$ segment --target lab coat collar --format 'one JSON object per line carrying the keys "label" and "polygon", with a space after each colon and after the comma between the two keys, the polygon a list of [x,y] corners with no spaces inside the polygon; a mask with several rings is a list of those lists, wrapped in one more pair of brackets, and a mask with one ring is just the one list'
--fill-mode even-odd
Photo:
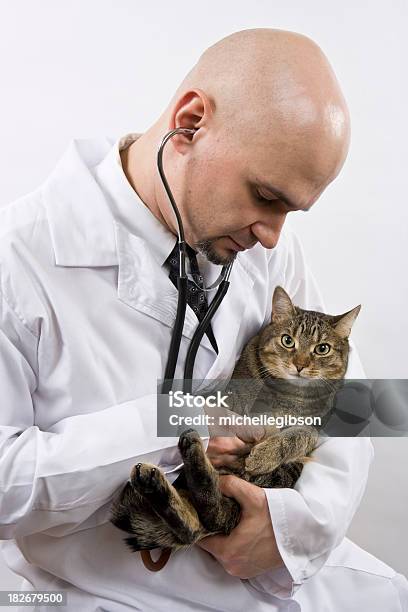
{"label": "lab coat collar", "polygon": [[123,171],[118,148],[136,139],[140,134],[130,134],[113,142],[110,138],[96,139],[73,139],[67,150],[43,186],[43,194],[50,230],[56,265],[78,267],[118,265],[115,221],[128,231],[142,238],[147,242],[157,262],[162,266],[176,243],[176,236],[161,224],[142,201],[130,185]]}
{"label": "lab coat collar", "polygon": [[124,172],[120,156],[120,150],[126,147],[139,138],[141,134],[135,133],[130,133],[116,141],[102,161],[93,169],[93,173],[105,196],[115,219],[130,233],[143,239],[149,246],[149,250],[159,265],[163,265],[170,254],[177,240],[176,236],[160,222],[141,199],[130,184]]}
{"label": "lab coat collar", "polygon": [[109,266],[118,264],[115,238],[114,219],[102,191],[89,169],[100,162],[110,149],[112,145],[108,138],[94,139],[72,140],[64,154],[42,187],[43,198],[49,225],[56,266]]}

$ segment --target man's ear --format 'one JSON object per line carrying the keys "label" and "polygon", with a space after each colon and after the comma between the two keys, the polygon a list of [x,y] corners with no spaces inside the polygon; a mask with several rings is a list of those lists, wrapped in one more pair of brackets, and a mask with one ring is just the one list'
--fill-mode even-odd
{"label": "man's ear", "polygon": [[280,286],[276,286],[273,294],[272,303],[272,309],[271,322],[276,323],[287,319],[291,317],[295,314],[295,308],[290,298],[284,289]]}
{"label": "man's ear", "polygon": [[[174,129],[180,127],[198,130],[204,125],[208,125],[211,119],[213,112],[211,101],[207,94],[202,89],[194,88],[184,92],[176,101],[171,112],[168,130]],[[192,139],[192,135],[175,134],[171,140],[174,148],[180,153],[184,153]]]}
{"label": "man's ear", "polygon": [[349,337],[351,330],[355,320],[358,315],[361,308],[360,304],[351,310],[343,314],[331,317],[329,322],[339,336],[344,339]]}

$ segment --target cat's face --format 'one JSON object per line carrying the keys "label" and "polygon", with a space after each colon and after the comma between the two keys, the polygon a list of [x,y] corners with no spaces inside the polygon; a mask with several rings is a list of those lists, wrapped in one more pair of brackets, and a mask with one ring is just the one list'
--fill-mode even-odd
{"label": "cat's face", "polygon": [[360,305],[343,315],[333,316],[313,311],[308,311],[294,306],[285,291],[280,287],[276,287],[273,298],[271,323],[264,329],[261,335],[259,345],[259,355],[264,375],[270,375],[275,378],[296,379],[302,378],[335,379],[343,378],[346,371],[349,351],[348,338],[352,325],[360,309]]}

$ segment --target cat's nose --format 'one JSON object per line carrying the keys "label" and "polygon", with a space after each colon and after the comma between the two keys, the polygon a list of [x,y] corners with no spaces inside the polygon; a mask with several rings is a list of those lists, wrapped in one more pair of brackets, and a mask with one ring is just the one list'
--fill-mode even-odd
{"label": "cat's nose", "polygon": [[301,371],[304,367],[303,365],[302,365],[297,365],[296,368],[299,374]]}

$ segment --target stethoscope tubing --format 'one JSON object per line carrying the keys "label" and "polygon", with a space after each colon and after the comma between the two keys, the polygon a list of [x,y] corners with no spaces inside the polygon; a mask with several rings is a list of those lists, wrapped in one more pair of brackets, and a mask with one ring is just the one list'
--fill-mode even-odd
{"label": "stethoscope tubing", "polygon": [[184,325],[185,315],[187,303],[187,277],[183,277],[179,276],[177,280],[178,290],[178,302],[175,323],[173,329],[166,367],[164,377],[162,388],[162,393],[166,394],[171,390],[174,378],[179,352],[181,341],[182,332]]}
{"label": "stethoscope tubing", "polygon": [[[160,144],[157,155],[157,166],[162,182],[167,194],[175,216],[177,226],[180,257],[179,275],[177,280],[178,292],[178,299],[175,323],[173,328],[170,346],[161,390],[162,394],[168,394],[172,389],[179,353],[186,311],[187,299],[186,245],[182,220],[176,203],[165,175],[163,164],[163,150],[165,145],[172,136],[178,133],[194,134],[197,129],[177,128],[168,132],[163,138]],[[195,330],[187,352],[184,372],[183,385],[184,393],[191,392],[194,366],[197,352],[202,338],[207,330],[229,287],[229,278],[233,263],[223,266],[221,275],[222,279],[217,291],[205,315]]]}
{"label": "stethoscope tubing", "polygon": [[186,358],[185,365],[183,383],[183,393],[192,393],[192,383],[194,366],[197,352],[202,338],[209,326],[212,319],[219,307],[229,287],[229,281],[224,279],[219,286],[217,292],[210,305],[205,315],[199,324],[194,334],[189,346]]}

